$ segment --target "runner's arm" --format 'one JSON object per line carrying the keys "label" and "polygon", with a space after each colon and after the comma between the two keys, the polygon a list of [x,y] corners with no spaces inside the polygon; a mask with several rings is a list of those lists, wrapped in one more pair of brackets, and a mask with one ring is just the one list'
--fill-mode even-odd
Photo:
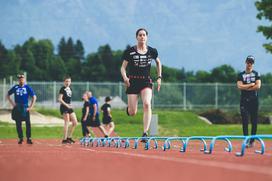
{"label": "runner's arm", "polygon": [[124,60],[121,67],[121,74],[125,84],[126,84],[127,87],[129,87],[130,83],[129,82],[129,78],[127,76],[126,72],[126,68],[128,64],[128,61]]}
{"label": "runner's arm", "polygon": [[95,120],[97,112],[97,104],[93,104],[94,113],[93,114],[93,120]]}
{"label": "runner's arm", "polygon": [[255,84],[256,83],[245,84],[244,85],[242,81],[237,81],[237,88],[241,90],[248,90],[249,88],[254,86]]}
{"label": "runner's arm", "polygon": [[162,67],[161,62],[159,58],[156,58],[156,62],[157,72],[158,79],[157,80],[158,87],[157,90],[160,91],[161,83],[162,71]]}
{"label": "runner's arm", "polygon": [[86,107],[86,112],[84,116],[83,121],[87,120],[87,119],[89,112],[89,106]]}
{"label": "runner's arm", "polygon": [[107,108],[108,112],[108,116],[112,118],[111,112],[111,108],[109,107]]}
{"label": "runner's arm", "polygon": [[29,111],[33,108],[36,101],[37,97],[38,96],[34,95],[31,100],[30,106],[29,106],[27,110]]}
{"label": "runner's arm", "polygon": [[11,99],[9,94],[7,94],[6,97],[9,102],[12,106],[13,107],[17,106],[16,105],[16,103]]}
{"label": "runner's arm", "polygon": [[65,106],[70,109],[71,107],[71,106],[63,101],[63,94],[59,94],[58,101]]}
{"label": "runner's arm", "polygon": [[261,85],[261,80],[256,80],[256,81],[255,85],[251,87],[248,89],[246,90],[256,90],[260,89]]}

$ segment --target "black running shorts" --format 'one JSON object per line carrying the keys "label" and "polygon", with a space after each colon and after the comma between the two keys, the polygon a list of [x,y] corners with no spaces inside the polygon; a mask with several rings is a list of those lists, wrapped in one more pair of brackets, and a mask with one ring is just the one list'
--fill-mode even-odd
{"label": "black running shorts", "polygon": [[67,114],[70,114],[74,112],[73,110],[74,109],[68,108],[65,106],[61,104],[60,109],[60,111],[61,115],[69,113]]}
{"label": "black running shorts", "polygon": [[140,94],[143,89],[148,88],[152,89],[153,85],[152,80],[150,79],[130,79],[129,82],[130,82],[130,86],[127,88],[126,93],[127,94]]}

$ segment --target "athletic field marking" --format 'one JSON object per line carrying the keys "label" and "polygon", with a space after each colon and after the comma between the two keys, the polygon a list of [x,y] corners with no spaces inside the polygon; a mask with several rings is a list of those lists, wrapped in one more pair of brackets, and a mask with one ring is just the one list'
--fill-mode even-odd
{"label": "athletic field marking", "polygon": [[237,163],[233,163],[225,162],[200,160],[196,159],[180,158],[174,157],[176,158],[170,157],[164,157],[153,155],[147,155],[135,153],[120,152],[114,151],[97,150],[84,148],[81,148],[81,150],[89,151],[94,152],[106,153],[111,154],[122,155],[147,159],[152,159],[166,161],[171,161],[175,162],[182,163],[194,164],[200,166],[213,167],[232,170],[237,171],[252,172],[260,174],[272,175],[272,169],[271,167],[257,166],[243,164]]}

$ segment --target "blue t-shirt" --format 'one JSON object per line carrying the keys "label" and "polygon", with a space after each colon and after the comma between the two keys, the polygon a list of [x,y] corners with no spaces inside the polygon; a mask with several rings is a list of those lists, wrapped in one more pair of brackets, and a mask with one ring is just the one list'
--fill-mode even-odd
{"label": "blue t-shirt", "polygon": [[94,106],[96,103],[97,109],[96,116],[99,116],[99,110],[98,103],[95,97],[91,97],[89,100],[90,106],[90,115],[93,116],[94,112],[93,104]]}
{"label": "blue t-shirt", "polygon": [[14,94],[15,103],[18,104],[28,105],[28,100],[29,96],[33,97],[35,94],[31,87],[26,84],[22,86],[18,85],[13,86],[8,92],[8,95]]}

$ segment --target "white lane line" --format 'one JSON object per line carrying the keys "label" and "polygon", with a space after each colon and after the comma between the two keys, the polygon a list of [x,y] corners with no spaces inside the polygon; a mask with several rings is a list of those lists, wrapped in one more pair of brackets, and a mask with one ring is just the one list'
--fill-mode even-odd
{"label": "white lane line", "polygon": [[83,148],[80,149],[82,150],[94,152],[112,154],[129,156],[132,157],[136,157],[140,158],[157,160],[168,161],[176,162],[181,163],[193,164],[195,165],[209,167],[213,167],[231,170],[236,171],[240,171],[254,173],[260,174],[271,175],[272,177],[272,169],[271,167],[259,166],[250,165],[238,163],[233,163],[218,161],[205,160],[193,159],[172,157],[168,157],[152,155],[147,155],[135,153],[122,152],[112,151],[98,150]]}

